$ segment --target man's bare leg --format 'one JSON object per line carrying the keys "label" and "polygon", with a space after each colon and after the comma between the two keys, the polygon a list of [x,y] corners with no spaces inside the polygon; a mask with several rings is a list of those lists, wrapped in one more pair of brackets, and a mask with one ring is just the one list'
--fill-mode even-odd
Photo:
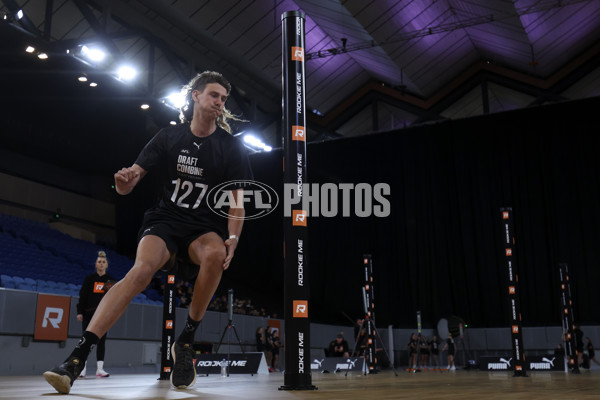
{"label": "man's bare leg", "polygon": [[196,330],[205,313],[210,301],[218,286],[223,272],[223,266],[226,255],[226,249],[223,241],[216,233],[210,232],[201,236],[191,243],[188,250],[189,258],[194,264],[199,265],[199,271],[196,280],[188,317],[182,333],[172,347],[172,353],[174,364],[171,381],[174,386],[180,388],[187,388],[195,383],[196,373],[193,361],[195,353],[192,346]]}
{"label": "man's bare leg", "polygon": [[157,236],[151,235],[144,236],[138,246],[134,265],[122,280],[117,283],[106,293],[95,312],[86,331],[93,332],[96,336],[101,337],[112,327],[125,311],[133,298],[146,289],[155,273],[169,260],[170,254],[164,241]]}

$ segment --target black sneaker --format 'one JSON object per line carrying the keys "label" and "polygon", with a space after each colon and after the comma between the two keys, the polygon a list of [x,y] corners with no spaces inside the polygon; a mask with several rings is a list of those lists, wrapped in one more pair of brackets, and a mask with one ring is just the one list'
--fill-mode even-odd
{"label": "black sneaker", "polygon": [[186,388],[194,384],[196,380],[196,372],[194,362],[195,352],[193,349],[191,344],[185,344],[181,345],[176,342],[172,346],[171,353],[173,360],[173,370],[171,373],[171,384],[177,388]]}
{"label": "black sneaker", "polygon": [[75,357],[69,357],[63,364],[43,373],[43,375],[47,382],[51,385],[60,393],[65,394],[69,393],[74,381],[75,381],[85,367],[85,363],[81,363],[79,358]]}

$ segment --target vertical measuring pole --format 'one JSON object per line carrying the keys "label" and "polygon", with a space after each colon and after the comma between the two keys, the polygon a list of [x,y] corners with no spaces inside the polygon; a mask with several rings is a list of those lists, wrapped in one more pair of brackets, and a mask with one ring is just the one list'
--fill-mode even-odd
{"label": "vertical measuring pole", "polygon": [[565,363],[565,373],[570,368],[575,372],[579,372],[578,362],[576,352],[575,338],[573,334],[575,327],[573,313],[572,296],[569,278],[568,265],[562,262],[559,266],[559,274],[561,289],[560,294],[561,292],[562,320],[563,334],[565,345],[565,354],[568,360],[568,368]]}
{"label": "vertical measuring pole", "polygon": [[522,335],[522,319],[520,309],[518,282],[518,272],[516,263],[513,214],[512,208],[500,208],[502,220],[502,249],[508,274],[508,286],[507,291],[511,312],[511,327],[514,365],[514,376],[526,376],[525,365],[525,360]]}
{"label": "vertical measuring pole", "polygon": [[373,374],[377,373],[376,338],[375,321],[374,298],[373,275],[372,258],[370,254],[365,254],[363,257],[363,262],[365,270],[365,283],[363,291],[364,295],[365,308],[366,312],[365,321],[367,332],[367,348],[365,354],[366,362],[369,374]]}
{"label": "vertical measuring pole", "polygon": [[171,347],[175,340],[175,305],[174,301],[175,283],[175,274],[165,274],[165,284],[163,304],[162,344],[161,355],[161,370],[159,380],[166,380],[170,379],[171,370],[173,365],[173,360],[171,354]]}
{"label": "vertical measuring pole", "polygon": [[307,210],[302,208],[303,183],[307,181],[305,84],[305,13],[298,11],[290,11],[282,14],[282,62],[283,96],[282,100],[283,114],[284,170],[284,187],[292,187],[301,200],[296,204],[290,205],[291,210],[284,211],[284,266],[285,362],[284,383],[279,390],[313,390],[311,371],[309,303],[307,230],[309,222]]}

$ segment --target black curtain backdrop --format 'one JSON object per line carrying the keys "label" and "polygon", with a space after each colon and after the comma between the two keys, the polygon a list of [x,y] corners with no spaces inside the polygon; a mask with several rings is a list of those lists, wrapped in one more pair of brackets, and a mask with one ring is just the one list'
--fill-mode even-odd
{"label": "black curtain backdrop", "polygon": [[[376,319],[379,326],[416,327],[416,310],[422,311],[424,327],[435,327],[440,318],[458,315],[472,327],[506,326],[508,322],[507,273],[502,254],[500,207],[513,207],[515,218],[516,254],[520,277],[522,314],[524,326],[561,324],[557,269],[559,262],[568,262],[571,271],[576,319],[583,323],[599,323],[600,306],[593,296],[600,279],[600,150],[596,117],[600,107],[600,98],[590,99],[436,124],[381,134],[308,145],[308,182],[313,183],[390,183],[391,216],[384,218],[309,218],[309,253],[312,321],[327,323],[348,323],[342,312],[354,318],[362,315],[363,253],[373,255]],[[247,221],[234,264],[222,283],[266,293],[271,301],[279,304],[283,298],[282,211],[281,204],[278,211],[261,220]],[[282,191],[282,153],[255,154],[251,158],[256,179]]]}
{"label": "black curtain backdrop", "polygon": [[[373,256],[376,317],[377,326],[416,327],[416,310],[422,311],[423,327],[435,327],[440,319],[455,315],[464,319],[470,327],[506,326],[508,322],[507,273],[502,253],[500,207],[513,207],[515,219],[516,254],[520,277],[522,318],[524,326],[561,325],[557,263],[568,262],[572,278],[575,318],[583,324],[600,324],[600,306],[593,296],[600,279],[600,142],[596,117],[600,109],[600,97],[455,121],[451,121],[374,135],[308,145],[308,183],[389,183],[391,214],[388,218],[323,217],[309,219],[310,317],[315,322],[338,324],[349,323],[344,314],[353,318],[362,317],[363,253]],[[239,298],[248,296],[280,313],[283,308],[283,213],[281,203],[277,211],[262,219],[247,221],[232,265],[225,274],[219,290],[223,292],[232,287]],[[273,187],[282,195],[282,151],[251,155],[255,179]]]}

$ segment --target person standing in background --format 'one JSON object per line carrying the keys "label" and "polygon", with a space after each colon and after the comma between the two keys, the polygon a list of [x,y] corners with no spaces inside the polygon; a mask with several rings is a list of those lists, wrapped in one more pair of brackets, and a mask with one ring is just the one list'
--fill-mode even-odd
{"label": "person standing in background", "polygon": [[[104,251],[99,251],[95,266],[96,272],[87,276],[84,280],[81,287],[79,295],[79,301],[77,305],[77,320],[82,323],[82,331],[85,332],[100,302],[115,281],[113,277],[106,272],[108,267],[108,260]],[[99,339],[96,347],[97,365],[96,376],[104,378],[110,376],[104,369],[106,334]],[[86,376],[87,368],[87,362],[80,374],[82,378]]]}

